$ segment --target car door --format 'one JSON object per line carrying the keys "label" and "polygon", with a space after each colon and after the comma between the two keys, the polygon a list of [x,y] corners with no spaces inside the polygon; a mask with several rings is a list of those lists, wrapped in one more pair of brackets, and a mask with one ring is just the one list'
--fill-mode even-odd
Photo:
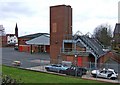
{"label": "car door", "polygon": [[107,78],[109,78],[113,75],[116,75],[111,71],[107,71]]}
{"label": "car door", "polygon": [[75,75],[75,67],[71,67],[69,70],[69,74],[73,76]]}
{"label": "car door", "polygon": [[56,72],[59,72],[60,71],[62,66],[61,65],[57,65],[56,70]]}
{"label": "car door", "polygon": [[56,71],[56,69],[57,65],[52,65],[50,68],[51,71]]}
{"label": "car door", "polygon": [[56,72],[60,72],[59,71],[60,66],[58,65],[57,64],[54,68],[55,73]]}
{"label": "car door", "polygon": [[98,75],[98,77],[106,78],[107,77],[107,73],[106,75],[107,71],[105,70],[101,71]]}

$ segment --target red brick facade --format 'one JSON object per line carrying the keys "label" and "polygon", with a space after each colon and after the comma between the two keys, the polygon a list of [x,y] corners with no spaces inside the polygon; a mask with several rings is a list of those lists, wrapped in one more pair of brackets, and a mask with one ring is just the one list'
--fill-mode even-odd
{"label": "red brick facade", "polygon": [[5,36],[0,36],[0,47],[6,47],[7,45],[7,37]]}
{"label": "red brick facade", "polygon": [[60,49],[62,48],[62,44],[64,37],[64,35],[71,34],[72,34],[72,10],[71,6],[61,5],[57,5],[59,6],[51,6],[50,9],[50,57],[53,59],[57,59],[58,55],[60,55]]}
{"label": "red brick facade", "polygon": [[26,45],[26,43],[24,43],[32,38],[18,38],[18,44],[21,45]]}
{"label": "red brick facade", "polygon": [[27,45],[26,42],[27,41],[31,39],[32,38],[24,37],[19,37],[18,40],[19,51],[22,52],[31,52],[31,51],[35,53],[38,52],[44,52],[44,47],[45,49],[45,51],[49,53],[50,53],[50,46],[48,45],[42,46],[44,45],[32,45],[32,47],[31,49],[31,45]]}

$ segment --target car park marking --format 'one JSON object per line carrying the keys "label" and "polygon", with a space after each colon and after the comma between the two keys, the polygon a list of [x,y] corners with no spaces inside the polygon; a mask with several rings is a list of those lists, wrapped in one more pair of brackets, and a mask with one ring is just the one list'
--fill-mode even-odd
{"label": "car park marking", "polygon": [[50,64],[50,61],[49,60],[45,60],[35,59],[36,60],[32,60],[29,62],[38,63],[44,63],[47,64],[45,63]]}

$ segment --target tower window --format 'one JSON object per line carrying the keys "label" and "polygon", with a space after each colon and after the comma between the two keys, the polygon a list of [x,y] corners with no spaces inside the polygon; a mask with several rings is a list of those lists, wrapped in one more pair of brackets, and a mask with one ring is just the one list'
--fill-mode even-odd
{"label": "tower window", "polygon": [[52,23],[52,32],[57,32],[57,23]]}

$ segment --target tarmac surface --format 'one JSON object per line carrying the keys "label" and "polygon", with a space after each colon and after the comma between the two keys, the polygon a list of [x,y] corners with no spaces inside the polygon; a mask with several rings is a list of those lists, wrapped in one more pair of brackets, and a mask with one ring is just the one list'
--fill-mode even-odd
{"label": "tarmac surface", "polygon": [[[2,49],[2,63],[3,65],[12,66],[12,62],[18,60],[16,61],[21,61],[22,64],[21,65],[19,68],[21,68],[31,70],[45,72],[54,74],[59,75],[65,76],[67,75],[63,74],[51,72],[46,71],[45,68],[46,65],[50,64],[50,58],[49,54],[45,53],[34,53],[36,54],[32,53],[34,54],[24,52],[20,52],[13,49],[15,48],[0,48],[1,51]],[[94,78],[90,75],[86,75],[82,76],[83,79],[96,80],[104,82],[117,83],[119,83],[120,85],[120,80],[114,80],[106,79],[98,78]]]}
{"label": "tarmac surface", "polygon": [[[49,64],[50,62],[49,63],[50,59],[49,54],[45,53],[33,53],[33,54],[25,52],[20,52],[16,50],[14,50],[14,48],[0,48],[1,49],[2,49],[2,64],[4,64],[10,66],[12,65],[13,61],[20,61],[21,62],[21,66],[19,67],[26,68],[38,66],[40,66],[44,64]],[[46,62],[47,61],[49,62]]]}

